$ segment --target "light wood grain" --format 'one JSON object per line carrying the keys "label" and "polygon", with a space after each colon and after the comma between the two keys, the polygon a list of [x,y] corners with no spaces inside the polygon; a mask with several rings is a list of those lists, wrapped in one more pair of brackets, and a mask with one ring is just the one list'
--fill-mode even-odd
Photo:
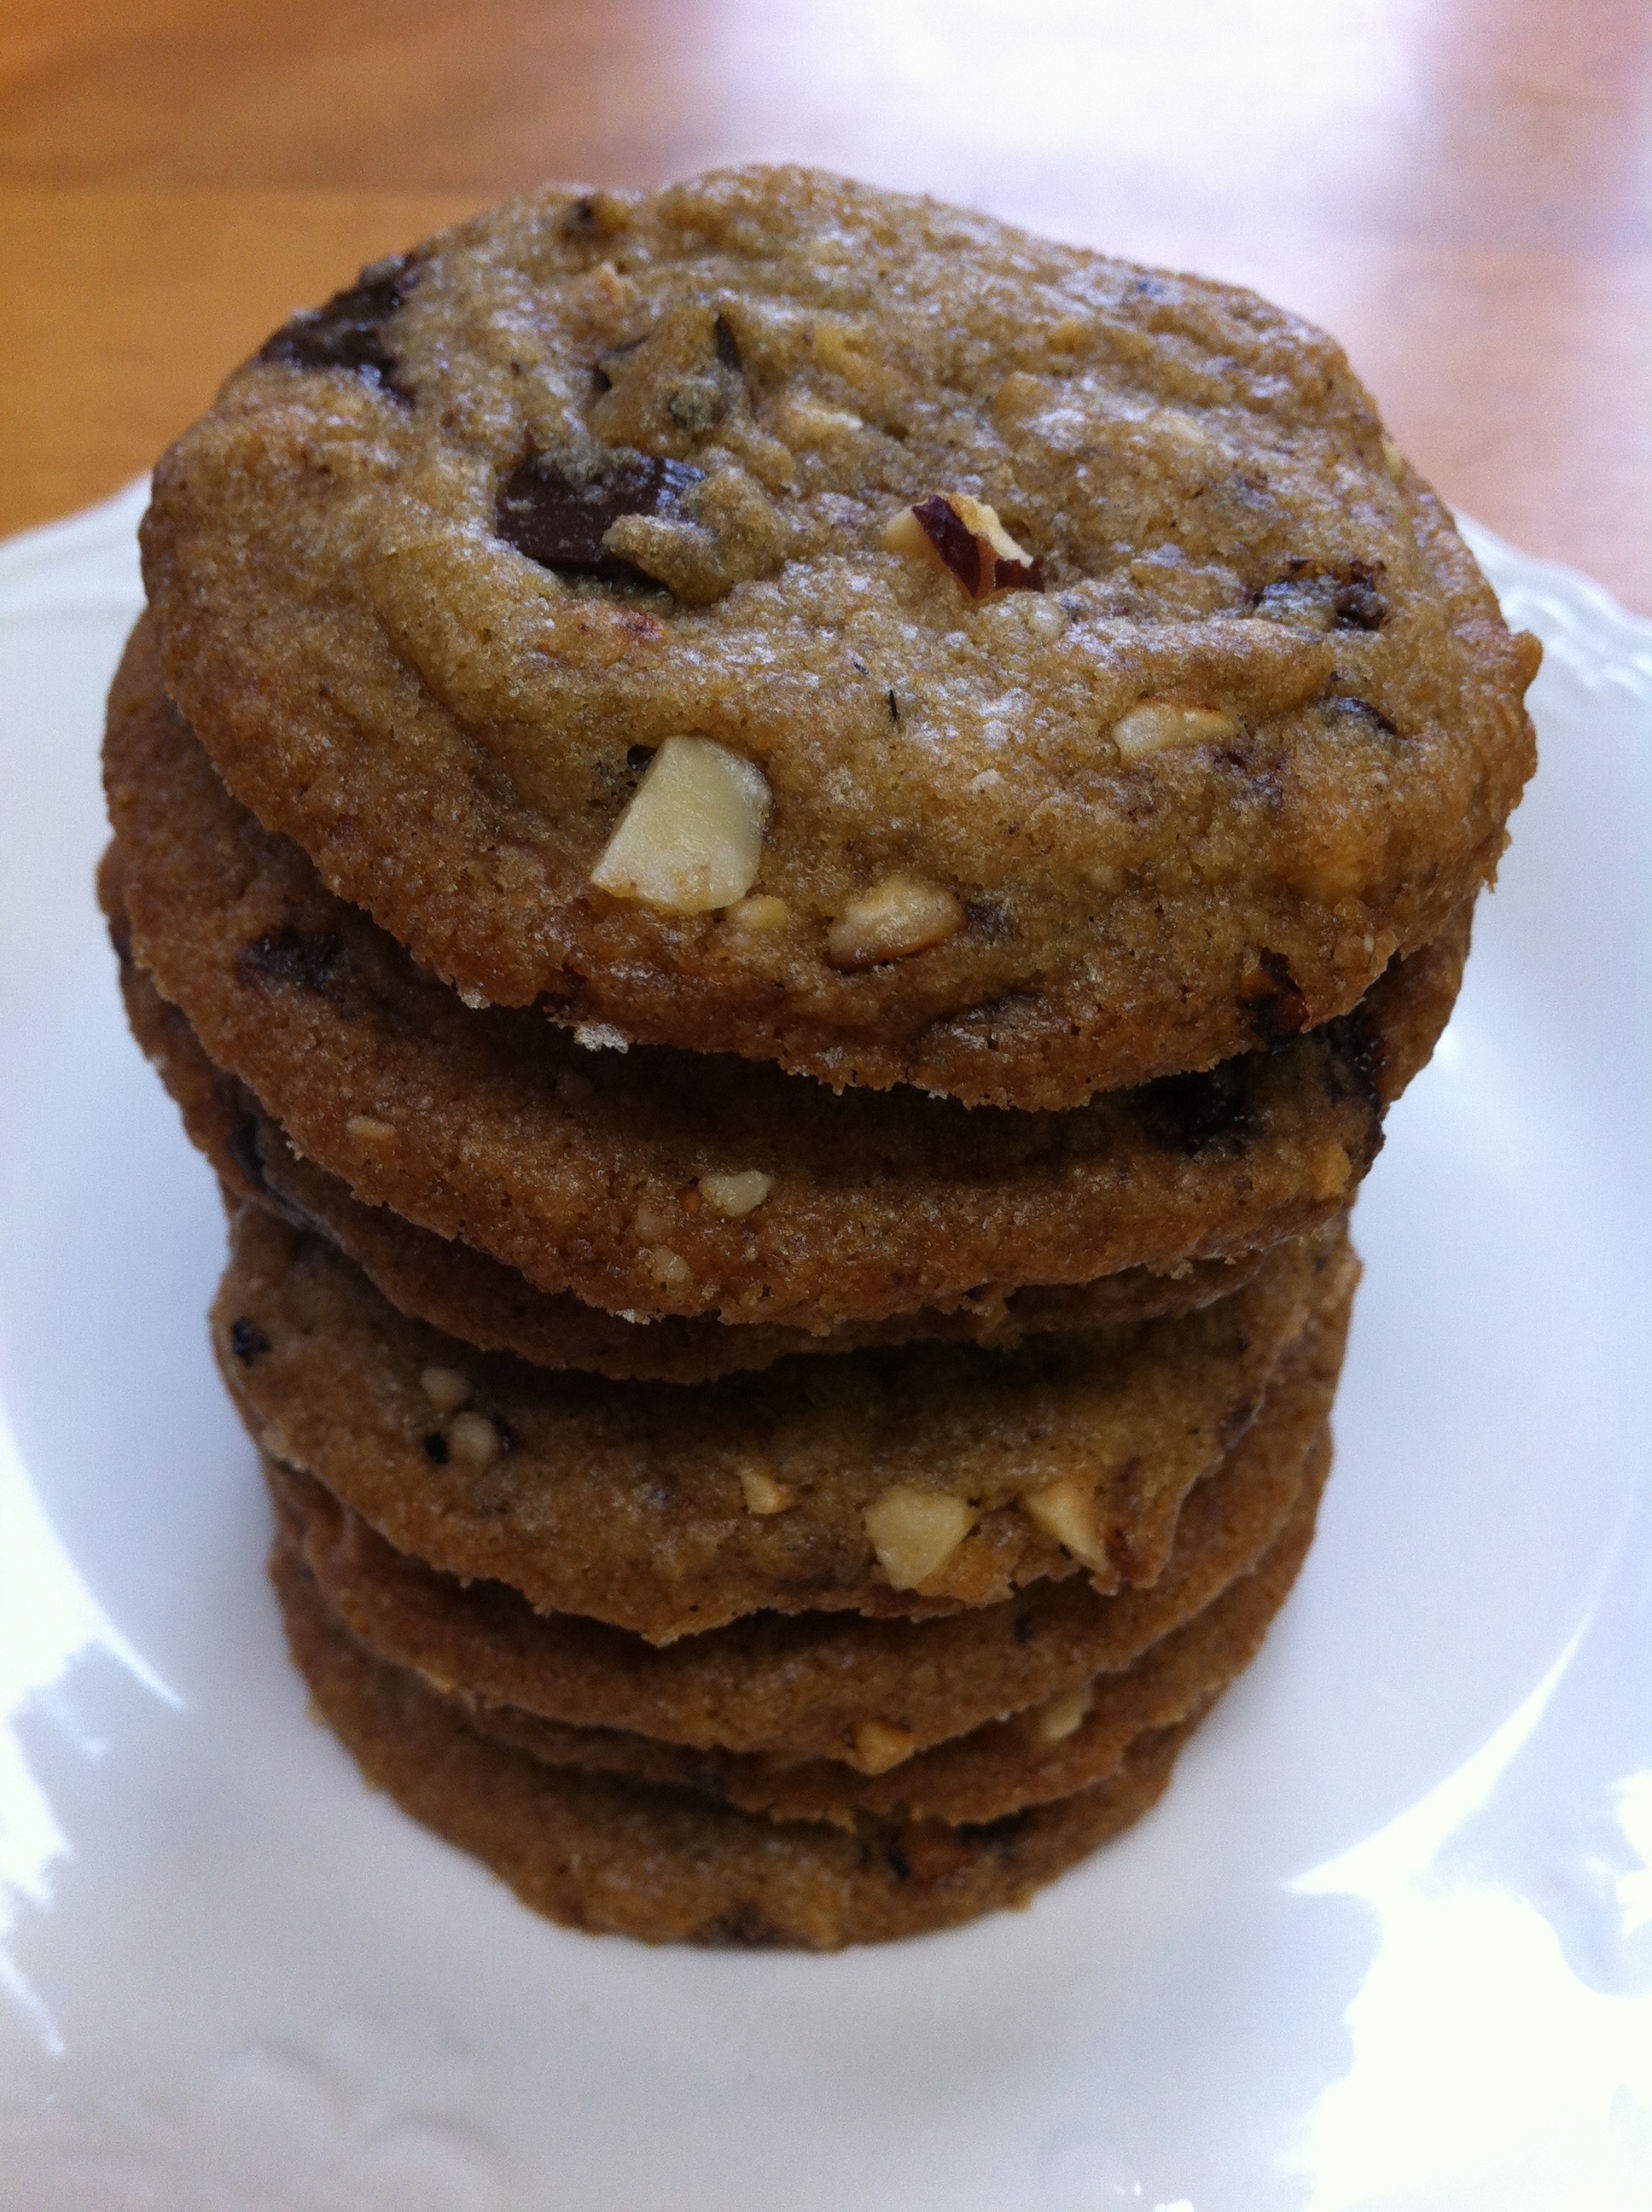
{"label": "light wood grain", "polygon": [[10,395],[4,452],[0,456],[0,528],[29,523],[100,496],[138,472],[210,403],[221,378],[295,307],[324,296],[359,264],[469,210],[469,204],[430,195],[247,191],[228,193],[94,189],[0,192],[0,256],[12,276],[12,310],[0,324],[0,386]]}
{"label": "light wood grain", "polygon": [[321,298],[367,259],[546,174],[644,184],[726,160],[799,158],[975,204],[1053,233],[1253,283],[1337,332],[1403,444],[1452,501],[1521,544],[1586,568],[1634,605],[1652,611],[1652,13],[1641,0],[494,0],[249,6],[245,0],[66,0],[54,6],[0,5],[0,214],[9,309],[0,324],[0,530],[46,518],[110,489],[143,465],[208,400],[220,377],[297,302]]}

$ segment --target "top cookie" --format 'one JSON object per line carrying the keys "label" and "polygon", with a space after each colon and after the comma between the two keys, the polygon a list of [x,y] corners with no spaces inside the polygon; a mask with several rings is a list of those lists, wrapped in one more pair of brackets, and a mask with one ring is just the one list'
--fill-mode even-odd
{"label": "top cookie", "polygon": [[1441,506],[1398,457],[1335,345],[1248,294],[1039,241],[982,217],[795,169],[748,169],[641,197],[548,190],[440,236],[278,332],[160,465],[143,544],[168,684],[235,793],[312,854],[325,879],[466,994],[647,1041],[769,1058],[836,1085],[910,1082],[971,1102],[1053,1108],[1276,1042],[1350,1008],[1396,951],[1425,943],[1493,868],[1534,750],[1521,701],[1538,648],[1513,637]]}

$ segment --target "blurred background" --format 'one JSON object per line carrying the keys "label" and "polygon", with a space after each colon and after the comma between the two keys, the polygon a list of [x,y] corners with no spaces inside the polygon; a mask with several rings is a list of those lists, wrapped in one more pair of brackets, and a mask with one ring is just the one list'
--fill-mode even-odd
{"label": "blurred background", "polygon": [[221,375],[291,310],[346,283],[360,264],[546,176],[641,186],[732,161],[796,159],[968,203],[1059,236],[1252,284],[1340,337],[1400,442],[1452,502],[1524,548],[1584,568],[1637,610],[1652,611],[1652,13],[1647,0],[0,0],[0,226],[7,282],[0,327],[0,532],[33,524],[107,493],[138,471],[209,401]]}

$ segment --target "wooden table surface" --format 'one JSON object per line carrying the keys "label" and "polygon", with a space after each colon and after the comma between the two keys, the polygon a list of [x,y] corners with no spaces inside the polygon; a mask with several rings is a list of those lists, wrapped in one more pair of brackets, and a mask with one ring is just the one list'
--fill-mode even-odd
{"label": "wooden table surface", "polygon": [[1450,501],[1520,545],[1587,569],[1634,608],[1652,612],[1652,27],[1648,0],[0,0],[0,225],[7,283],[0,329],[0,532],[45,520],[108,492],[137,471],[209,400],[220,376],[295,305],[323,298],[367,260],[544,176],[646,185],[732,160],[794,158],[974,204],[1050,233],[1250,283],[1334,331],[1377,397],[1395,436]]}

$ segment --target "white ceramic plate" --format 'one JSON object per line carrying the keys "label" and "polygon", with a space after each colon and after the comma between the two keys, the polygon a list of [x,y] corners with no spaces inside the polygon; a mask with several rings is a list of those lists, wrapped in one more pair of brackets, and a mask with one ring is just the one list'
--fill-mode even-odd
{"label": "white ceramic plate", "polygon": [[1260,1661],[1193,1741],[1160,1809],[1033,1905],[954,1934],[833,1959],[662,1952],[557,1931],[361,1785],[346,1755],[307,1717],[262,1575],[267,1522],[252,1456],[210,1366],[203,1322],[223,1241],[214,1188],[127,1036],[88,884],[104,833],[95,765],[101,696],[137,599],[138,488],[106,507],[0,550],[0,2203],[7,2212],[1059,2212],[1631,2209],[1652,2203],[1652,1670],[1648,1148],[1652,634],[1582,581],[1475,538],[1508,610],[1549,648],[1534,703],[1546,754],[1436,1060],[1398,1109],[1357,1219],[1368,1269],[1339,1414],[1339,1463],[1309,1569]]}

